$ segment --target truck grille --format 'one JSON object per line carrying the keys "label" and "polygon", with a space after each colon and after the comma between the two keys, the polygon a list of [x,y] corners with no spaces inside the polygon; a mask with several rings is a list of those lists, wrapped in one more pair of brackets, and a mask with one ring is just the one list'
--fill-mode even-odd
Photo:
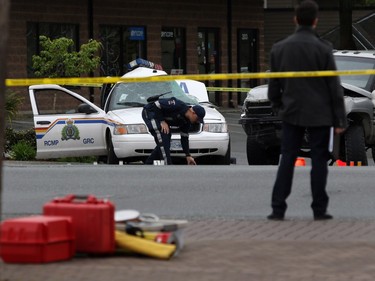
{"label": "truck grille", "polygon": [[258,103],[250,102],[246,102],[245,105],[246,115],[249,116],[256,116],[263,115],[272,116],[274,115],[273,112],[271,104],[269,101],[265,101],[267,102],[256,102]]}

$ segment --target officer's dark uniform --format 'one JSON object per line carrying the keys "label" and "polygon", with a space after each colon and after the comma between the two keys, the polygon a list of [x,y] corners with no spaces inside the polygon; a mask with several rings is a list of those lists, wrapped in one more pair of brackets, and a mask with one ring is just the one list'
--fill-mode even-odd
{"label": "officer's dark uniform", "polygon": [[185,114],[190,107],[183,102],[173,97],[171,98],[162,98],[152,103],[145,105],[142,112],[142,116],[150,132],[153,136],[157,145],[144,164],[153,164],[153,160],[164,160],[165,164],[168,165],[172,164],[170,153],[171,133],[166,134],[161,131],[161,122],[164,121],[170,126],[177,126],[180,128],[181,142],[182,148],[186,156],[190,156],[189,151],[189,134],[188,134],[191,123],[185,116]]}

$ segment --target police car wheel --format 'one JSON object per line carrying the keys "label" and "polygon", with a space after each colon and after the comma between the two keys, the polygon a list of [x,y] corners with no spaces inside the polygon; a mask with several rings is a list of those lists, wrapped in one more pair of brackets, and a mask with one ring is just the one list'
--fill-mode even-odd
{"label": "police car wheel", "polygon": [[118,164],[119,162],[119,160],[116,155],[115,155],[113,146],[112,139],[109,135],[107,138],[107,164]]}

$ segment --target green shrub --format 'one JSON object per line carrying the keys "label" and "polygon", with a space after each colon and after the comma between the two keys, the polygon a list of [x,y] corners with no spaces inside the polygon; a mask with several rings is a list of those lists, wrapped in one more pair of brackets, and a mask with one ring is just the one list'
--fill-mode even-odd
{"label": "green shrub", "polygon": [[19,108],[20,106],[23,102],[23,98],[18,96],[18,95],[16,92],[12,92],[8,90],[7,89],[5,96],[5,112],[6,118],[9,122],[11,125],[12,120],[15,118],[18,113]]}
{"label": "green shrub", "polygon": [[12,147],[21,141],[22,141],[26,143],[36,151],[36,137],[34,128],[32,128],[28,130],[15,130],[11,128],[6,128],[5,131],[5,144],[4,151],[7,152],[11,151],[14,148]]}
{"label": "green shrub", "polygon": [[9,153],[10,157],[14,160],[23,161],[34,160],[36,155],[36,152],[35,147],[31,146],[27,141],[22,140],[13,145]]}
{"label": "green shrub", "polygon": [[97,157],[95,156],[83,156],[81,157],[70,157],[60,158],[55,161],[60,162],[66,162],[83,163],[92,163],[97,161]]}

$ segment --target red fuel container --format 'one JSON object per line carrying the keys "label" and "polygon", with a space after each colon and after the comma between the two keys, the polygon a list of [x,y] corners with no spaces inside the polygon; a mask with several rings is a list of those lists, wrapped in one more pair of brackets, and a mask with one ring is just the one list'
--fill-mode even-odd
{"label": "red fuel container", "polygon": [[50,202],[46,203],[43,207],[43,211],[44,215],[61,216],[70,216],[72,219],[73,225],[75,229],[76,241],[76,251],[82,253],[105,254],[113,253],[115,250],[115,238],[114,205],[109,201],[105,199],[99,199],[92,195],[84,196],[68,195],[65,197],[57,198]]}
{"label": "red fuel container", "polygon": [[75,253],[75,247],[74,230],[72,225],[72,221],[70,217],[53,216],[30,216],[5,220],[1,223],[0,250],[0,255],[4,262],[11,263],[44,263],[71,259]]}

